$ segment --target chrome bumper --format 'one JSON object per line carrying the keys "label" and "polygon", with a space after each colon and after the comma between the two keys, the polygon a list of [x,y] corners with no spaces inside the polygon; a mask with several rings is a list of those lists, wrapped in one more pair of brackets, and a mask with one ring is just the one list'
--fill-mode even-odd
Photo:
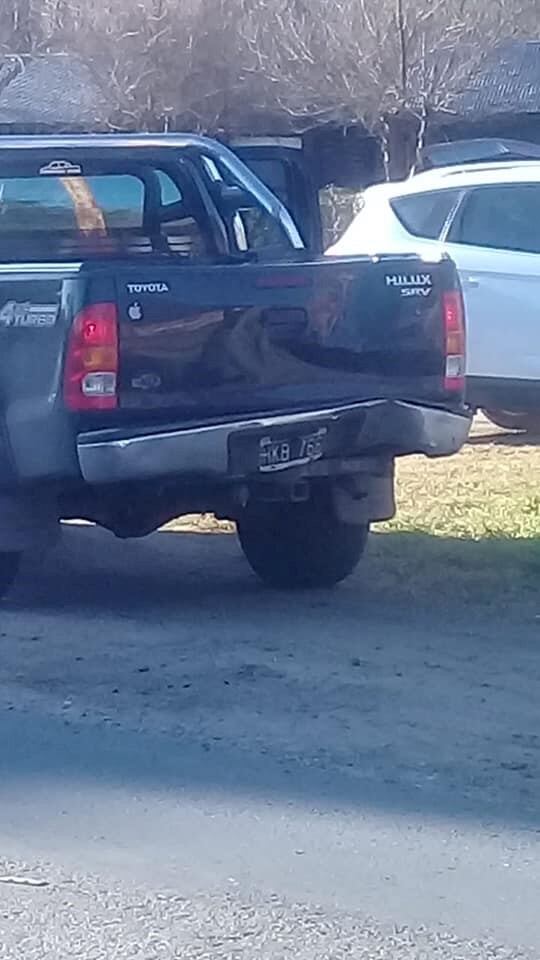
{"label": "chrome bumper", "polygon": [[232,436],[247,431],[261,432],[290,425],[301,426],[323,421],[331,426],[345,420],[353,428],[353,448],[340,451],[340,457],[355,457],[381,447],[395,456],[418,453],[434,458],[456,453],[467,439],[471,422],[467,416],[401,401],[389,400],[371,400],[347,406],[286,415],[267,416],[201,427],[172,429],[153,433],[107,431],[100,434],[80,434],[77,441],[78,457],[82,476],[89,484],[104,484],[157,478],[198,476],[217,480],[229,478],[229,441]]}

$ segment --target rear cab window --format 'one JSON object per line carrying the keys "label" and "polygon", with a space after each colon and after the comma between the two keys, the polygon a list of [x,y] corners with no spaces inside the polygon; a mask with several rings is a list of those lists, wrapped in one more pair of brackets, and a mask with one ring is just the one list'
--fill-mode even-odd
{"label": "rear cab window", "polygon": [[408,232],[414,236],[434,240],[439,239],[459,200],[460,192],[456,190],[446,189],[447,190],[433,191],[405,196],[391,200],[391,207],[401,223]]}
{"label": "rear cab window", "polygon": [[3,159],[0,165],[0,262],[60,261],[96,257],[169,256],[188,261],[208,258],[215,253],[215,240],[210,219],[195,186],[177,162],[162,168],[150,161],[137,163],[93,159],[79,164],[60,161],[38,165],[29,155],[18,157]]}

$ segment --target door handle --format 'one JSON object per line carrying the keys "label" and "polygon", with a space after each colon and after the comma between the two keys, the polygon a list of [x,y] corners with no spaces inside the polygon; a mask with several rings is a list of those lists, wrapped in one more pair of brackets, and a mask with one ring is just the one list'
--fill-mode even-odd
{"label": "door handle", "polygon": [[465,286],[469,287],[474,289],[480,287],[480,282],[478,278],[473,276],[470,276],[465,279]]}

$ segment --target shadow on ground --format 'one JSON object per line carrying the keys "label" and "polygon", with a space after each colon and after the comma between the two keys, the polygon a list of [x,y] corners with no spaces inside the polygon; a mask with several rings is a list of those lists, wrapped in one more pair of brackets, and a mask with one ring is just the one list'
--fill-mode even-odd
{"label": "shadow on ground", "polygon": [[[540,656],[535,602],[540,566],[540,541],[442,541],[426,536],[383,534],[373,537],[362,571],[337,591],[288,595],[263,589],[251,575],[232,536],[161,533],[144,542],[122,543],[91,527],[65,529],[63,543],[40,570],[30,568],[7,607],[0,635],[0,680],[11,689],[16,710],[5,721],[20,731],[14,741],[4,730],[3,777],[62,774],[126,782],[234,790],[344,806],[370,806],[456,816],[500,817],[515,824],[540,826],[537,798],[540,781],[540,738],[537,721],[540,690]],[[27,703],[27,715],[17,728],[20,703]]]}
{"label": "shadow on ground", "polygon": [[540,445],[540,434],[533,434],[513,431],[503,432],[499,430],[495,432],[476,434],[472,434],[468,439],[467,444],[473,446],[490,446],[525,447],[532,447]]}
{"label": "shadow on ground", "polygon": [[334,605],[339,610],[352,608],[379,613],[385,620],[395,616],[401,622],[404,606],[409,616],[425,614],[432,618],[451,607],[456,621],[492,613],[498,618],[524,620],[536,613],[540,575],[540,537],[527,539],[493,537],[477,541],[405,532],[372,534],[367,552],[354,577],[333,591],[276,593],[259,584],[242,557],[233,534],[164,531],[142,541],[117,541],[108,533],[86,526],[65,526],[60,547],[45,557],[28,562],[8,607],[68,611],[95,616],[104,613],[140,612],[159,617],[221,609],[222,603],[274,606],[323,602]]}

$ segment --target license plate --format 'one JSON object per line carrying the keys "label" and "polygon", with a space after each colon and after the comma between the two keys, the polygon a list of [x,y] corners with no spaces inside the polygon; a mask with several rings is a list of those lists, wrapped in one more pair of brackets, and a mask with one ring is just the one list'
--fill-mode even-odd
{"label": "license plate", "polygon": [[269,435],[259,439],[258,468],[259,473],[272,473],[295,467],[306,465],[322,458],[325,451],[325,444],[328,431],[327,427],[322,427],[314,432],[294,437],[273,437]]}

